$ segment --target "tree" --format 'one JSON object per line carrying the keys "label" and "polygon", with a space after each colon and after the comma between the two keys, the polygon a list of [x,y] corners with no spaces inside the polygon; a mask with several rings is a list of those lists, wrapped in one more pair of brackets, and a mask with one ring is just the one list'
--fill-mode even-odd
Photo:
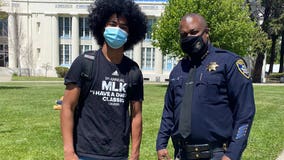
{"label": "tree", "polygon": [[283,69],[284,62],[283,57],[284,59],[284,29],[282,32],[281,39],[281,43],[280,58],[280,64],[279,73],[280,73],[284,72],[284,67]]}
{"label": "tree", "polygon": [[258,31],[257,27],[255,27],[255,22],[251,21],[249,11],[243,0],[169,0],[169,3],[165,6],[165,11],[160,18],[157,23],[153,28],[153,45],[160,48],[163,54],[171,54],[175,56],[182,57],[183,55],[179,45],[179,39],[178,28],[181,17],[187,13],[198,13],[205,17],[208,22],[210,29],[210,39],[213,44],[218,47],[233,51],[242,56],[247,55],[254,40],[253,37]]}
{"label": "tree", "polygon": [[52,66],[48,63],[44,63],[43,65],[42,63],[41,69],[42,67],[45,71],[45,77],[47,77],[47,73],[49,69],[50,71],[52,68]]}
{"label": "tree", "polygon": [[[271,23],[271,27],[273,28],[274,32],[280,36],[281,36],[281,40],[280,55],[280,64],[279,73],[280,73],[284,72],[283,69],[283,64],[284,48],[284,12],[277,18],[272,20]],[[284,6],[284,3],[283,4]]]}
{"label": "tree", "polygon": [[263,64],[265,57],[265,56],[268,52],[271,45],[271,41],[267,38],[267,34],[260,29],[259,30],[255,35],[254,34],[255,40],[252,45],[253,46],[252,49],[251,53],[254,54],[252,57],[256,57],[255,62],[254,68],[252,74],[252,79],[254,83],[261,83],[262,81],[262,72]]}
{"label": "tree", "polygon": [[246,1],[249,6],[249,9],[251,14],[250,16],[252,20],[257,22],[256,24],[258,27],[258,31],[254,36],[253,35],[254,39],[252,46],[252,50],[251,53],[254,54],[250,57],[256,57],[255,60],[252,75],[252,79],[254,83],[261,83],[262,81],[263,66],[264,60],[266,56],[269,51],[271,45],[271,41],[268,38],[267,32],[266,34],[260,27],[260,26],[263,20],[264,11],[264,7],[261,6],[260,1],[256,0],[248,0]]}
{"label": "tree", "polygon": [[[0,7],[0,9],[0,19],[7,19],[7,15],[8,17],[7,13],[3,12],[1,9]],[[3,7],[3,1],[0,1],[0,6],[1,7],[2,5]]]}
{"label": "tree", "polygon": [[276,56],[275,48],[277,44],[277,40],[279,36],[284,28],[283,25],[284,25],[282,20],[281,22],[281,16],[284,12],[284,0],[262,0],[262,5],[265,9],[264,16],[263,24],[262,25],[262,29],[267,33],[269,37],[272,41],[270,52],[269,65],[270,63],[269,71],[267,72],[271,73],[272,72],[274,63]]}

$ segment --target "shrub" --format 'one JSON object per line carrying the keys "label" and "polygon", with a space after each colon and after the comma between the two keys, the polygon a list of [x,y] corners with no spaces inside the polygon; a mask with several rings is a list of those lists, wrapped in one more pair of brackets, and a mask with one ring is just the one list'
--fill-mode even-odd
{"label": "shrub", "polygon": [[66,67],[58,66],[59,67],[55,67],[56,72],[58,76],[58,78],[64,78],[67,73],[69,69],[70,68]]}
{"label": "shrub", "polygon": [[277,78],[284,77],[284,72],[282,73],[272,73],[268,75],[268,78]]}

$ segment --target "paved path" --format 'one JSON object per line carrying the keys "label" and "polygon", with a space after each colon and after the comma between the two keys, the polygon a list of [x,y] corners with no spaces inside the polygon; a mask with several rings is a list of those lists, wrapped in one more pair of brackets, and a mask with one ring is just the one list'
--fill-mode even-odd
{"label": "paved path", "polygon": [[276,160],[284,160],[284,149],[282,152]]}
{"label": "paved path", "polygon": [[8,69],[4,67],[0,67],[0,82],[7,82],[11,81],[12,77],[12,74],[9,69]]}

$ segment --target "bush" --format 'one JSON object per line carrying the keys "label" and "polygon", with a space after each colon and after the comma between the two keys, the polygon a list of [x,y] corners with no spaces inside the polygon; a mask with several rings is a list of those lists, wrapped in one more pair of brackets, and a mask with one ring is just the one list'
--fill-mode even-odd
{"label": "bush", "polygon": [[272,73],[268,75],[268,78],[277,78],[284,77],[284,72],[282,73]]}
{"label": "bush", "polygon": [[58,76],[58,78],[64,78],[67,73],[69,69],[70,68],[66,67],[58,66],[59,67],[55,67],[56,72]]}

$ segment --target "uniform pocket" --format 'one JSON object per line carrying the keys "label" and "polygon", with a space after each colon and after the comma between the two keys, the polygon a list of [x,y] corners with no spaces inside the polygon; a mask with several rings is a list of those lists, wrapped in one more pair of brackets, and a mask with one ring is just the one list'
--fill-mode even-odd
{"label": "uniform pocket", "polygon": [[173,90],[175,93],[176,98],[180,98],[182,97],[184,92],[183,88],[184,80],[182,77],[178,77],[177,79],[173,80],[171,80],[171,84],[173,88]]}
{"label": "uniform pocket", "polygon": [[197,80],[196,85],[197,90],[196,88],[198,99],[199,97],[202,103],[207,103],[214,104],[219,102],[219,98],[220,92],[219,92],[221,84],[221,82],[217,80],[211,81],[213,80],[204,80],[202,81],[198,81]]}

